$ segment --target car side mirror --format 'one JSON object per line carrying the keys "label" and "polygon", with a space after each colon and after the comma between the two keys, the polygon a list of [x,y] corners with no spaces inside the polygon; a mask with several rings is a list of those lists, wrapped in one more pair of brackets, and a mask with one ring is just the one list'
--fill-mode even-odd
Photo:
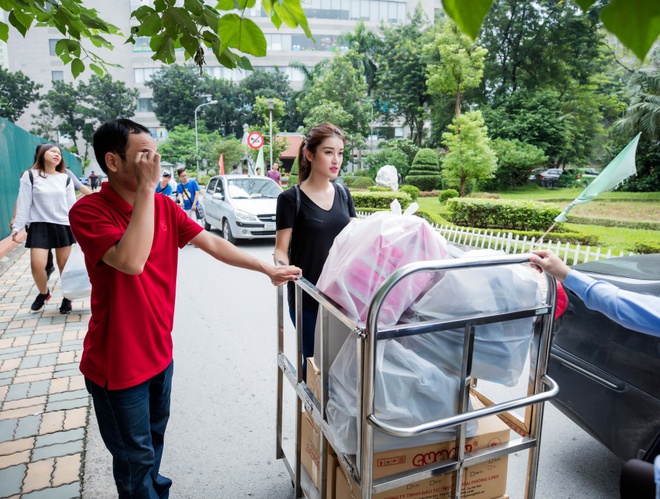
{"label": "car side mirror", "polygon": [[218,200],[220,201],[224,200],[224,195],[221,193],[215,193],[212,195],[212,199],[214,200]]}

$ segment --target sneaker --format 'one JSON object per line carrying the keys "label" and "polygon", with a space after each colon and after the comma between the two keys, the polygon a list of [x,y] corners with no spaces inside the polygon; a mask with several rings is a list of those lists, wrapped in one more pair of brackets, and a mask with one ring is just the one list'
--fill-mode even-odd
{"label": "sneaker", "polygon": [[47,277],[47,281],[49,280],[52,274],[55,270],[55,266],[53,265],[52,265],[46,269]]}
{"label": "sneaker", "polygon": [[59,310],[61,314],[69,314],[72,310],[72,304],[71,300],[64,298],[63,299]]}
{"label": "sneaker", "polygon": [[40,311],[44,308],[45,304],[51,297],[49,290],[44,294],[39,294],[31,306],[31,312],[35,313]]}

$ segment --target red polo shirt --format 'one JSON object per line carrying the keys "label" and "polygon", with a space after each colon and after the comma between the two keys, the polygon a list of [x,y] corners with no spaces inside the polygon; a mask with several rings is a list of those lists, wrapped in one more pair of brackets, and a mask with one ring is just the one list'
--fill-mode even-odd
{"label": "red polo shirt", "polygon": [[128,275],[104,263],[102,259],[106,252],[123,237],[130,220],[133,207],[122,199],[108,184],[104,183],[100,192],[83,197],[72,207],[69,216],[72,231],[83,252],[92,287],[91,300],[92,315],[84,342],[84,349],[80,367],[82,373],[97,385],[113,390],[133,387],[163,371],[171,363],[173,346],[171,334],[173,326],[178,256],[178,250],[203,230],[167,196],[155,196],[155,228],[152,249],[141,275]]}

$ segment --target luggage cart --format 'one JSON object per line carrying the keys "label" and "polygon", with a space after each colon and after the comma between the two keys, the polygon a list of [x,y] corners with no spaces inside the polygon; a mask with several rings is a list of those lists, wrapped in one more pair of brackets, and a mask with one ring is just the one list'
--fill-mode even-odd
{"label": "luggage cart", "polygon": [[[463,468],[525,450],[529,450],[525,498],[535,498],[544,404],[558,393],[558,386],[546,373],[556,301],[556,282],[545,274],[546,292],[541,306],[510,312],[473,315],[447,321],[435,320],[378,329],[378,315],[385,298],[398,282],[417,272],[442,272],[450,270],[528,263],[528,255],[505,255],[492,257],[419,262],[407,265],[394,272],[380,287],[371,302],[365,328],[345,316],[336,304],[303,277],[295,283],[297,353],[294,366],[284,353],[284,296],[282,288],[278,288],[278,384],[276,433],[276,458],[282,459],[293,480],[296,498],[304,497],[308,499],[327,498],[328,475],[326,459],[329,444],[336,448],[325,414],[328,397],[328,320],[331,314],[349,328],[357,342],[358,403],[357,412],[357,454],[353,456],[337,453],[338,460],[360,488],[362,499],[392,489],[449,473],[453,474],[451,497],[460,499]],[[374,408],[376,343],[380,340],[446,330],[464,329],[463,357],[460,376],[459,411],[455,416],[428,422],[412,427],[398,427],[387,424],[376,417]],[[476,326],[538,316],[531,343],[529,382],[526,397],[494,403],[476,391],[476,381],[471,375]],[[456,457],[374,481],[373,475],[374,429],[391,436],[410,437],[449,427],[456,427]],[[302,292],[310,294],[319,302],[320,343],[320,401],[316,399],[302,378],[302,322]],[[518,435],[505,443],[466,453],[465,448],[467,422],[492,415],[503,415]],[[301,465],[301,425],[303,405],[321,432],[318,489]],[[295,455],[290,459],[282,448],[284,377],[288,380],[296,394],[296,432]],[[469,410],[469,397],[472,392],[487,405],[481,408]],[[525,416],[522,420],[510,410],[525,408]]]}

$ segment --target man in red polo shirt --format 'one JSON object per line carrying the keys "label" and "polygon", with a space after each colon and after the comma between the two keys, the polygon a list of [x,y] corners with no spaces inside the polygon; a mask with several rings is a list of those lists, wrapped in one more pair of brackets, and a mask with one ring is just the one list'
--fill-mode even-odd
{"label": "man in red polo shirt", "polygon": [[168,197],[154,195],[160,175],[160,158],[155,141],[145,127],[127,119],[119,119],[104,124],[96,132],[93,139],[96,159],[108,178],[101,191],[81,199],[69,212],[71,228],[84,253],[92,288],[91,303],[92,315],[84,342],[84,349],[80,367],[93,400],[101,434],[105,444],[113,456],[113,471],[119,497],[142,498],[168,497],[171,480],[159,474],[164,435],[169,415],[171,385],[173,366],[171,333],[173,326],[178,250],[190,242],[224,263],[265,273],[276,286],[294,279],[301,271],[294,266],[276,267],[251,257],[224,240],[205,231]]}

